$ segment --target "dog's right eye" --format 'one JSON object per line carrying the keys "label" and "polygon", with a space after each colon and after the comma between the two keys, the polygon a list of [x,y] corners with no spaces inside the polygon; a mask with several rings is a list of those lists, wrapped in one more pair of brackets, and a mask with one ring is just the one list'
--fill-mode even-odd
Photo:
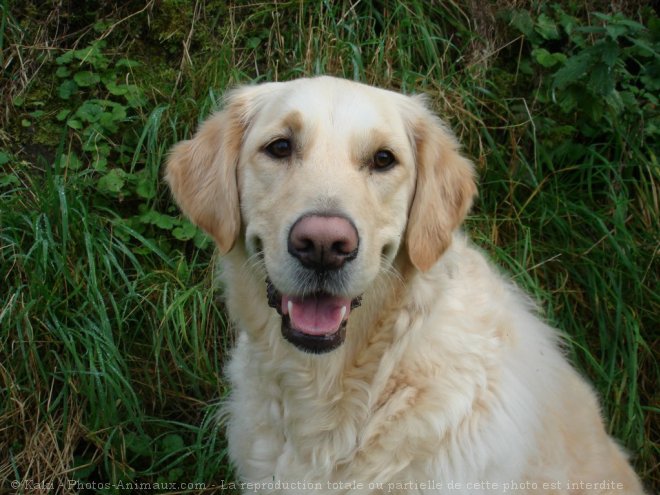
{"label": "dog's right eye", "polygon": [[272,157],[276,159],[282,159],[287,158],[291,156],[293,152],[293,148],[292,144],[290,140],[285,138],[281,138],[272,142],[265,147],[265,151]]}

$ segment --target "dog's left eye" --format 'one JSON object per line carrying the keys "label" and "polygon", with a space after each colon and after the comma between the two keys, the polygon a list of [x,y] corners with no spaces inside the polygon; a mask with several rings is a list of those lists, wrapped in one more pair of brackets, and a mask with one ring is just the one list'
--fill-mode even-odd
{"label": "dog's left eye", "polygon": [[384,171],[389,170],[392,166],[396,164],[396,159],[394,155],[388,150],[379,150],[374,154],[373,159],[373,168],[379,171]]}
{"label": "dog's left eye", "polygon": [[272,142],[265,147],[265,151],[272,157],[278,159],[282,159],[287,158],[291,156],[293,152],[293,147],[291,142],[289,139],[281,138]]}

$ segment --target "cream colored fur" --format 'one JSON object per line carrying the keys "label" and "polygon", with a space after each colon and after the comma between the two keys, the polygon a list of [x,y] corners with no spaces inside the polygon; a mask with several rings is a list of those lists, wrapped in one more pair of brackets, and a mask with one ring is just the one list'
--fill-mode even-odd
{"label": "cream colored fur", "polygon": [[[220,250],[226,305],[237,331],[237,343],[227,370],[233,391],[226,405],[230,454],[247,491],[298,493],[420,493],[641,494],[642,489],[620,448],[605,432],[594,392],[564,359],[555,330],[542,323],[530,301],[500,275],[458,229],[475,192],[471,163],[460,155],[454,137],[427,109],[422,99],[325,77],[241,88],[229,95],[225,109],[207,120],[193,139],[174,147],[166,176],[183,211],[215,238]],[[286,234],[299,215],[320,210],[340,211],[352,220],[360,235],[360,255],[346,267],[345,295],[363,296],[362,305],[350,313],[345,344],[326,355],[307,355],[284,340],[280,332],[281,318],[266,302],[265,278],[269,277],[281,290],[296,291],[295,262],[286,250]],[[265,155],[264,146],[281,135],[293,136],[296,154],[284,164]],[[393,151],[399,162],[389,171],[379,172],[370,167],[369,157],[384,147]]]}

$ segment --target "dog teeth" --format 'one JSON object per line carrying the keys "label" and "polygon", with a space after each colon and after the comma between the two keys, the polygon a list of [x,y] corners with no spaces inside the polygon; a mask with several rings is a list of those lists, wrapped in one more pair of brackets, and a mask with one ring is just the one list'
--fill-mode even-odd
{"label": "dog teeth", "polygon": [[293,304],[291,300],[289,300],[287,304],[288,314],[291,315],[293,310]]}
{"label": "dog teeth", "polygon": [[341,316],[340,321],[344,321],[343,320],[345,316],[347,311],[347,307],[346,306],[342,306],[341,311]]}

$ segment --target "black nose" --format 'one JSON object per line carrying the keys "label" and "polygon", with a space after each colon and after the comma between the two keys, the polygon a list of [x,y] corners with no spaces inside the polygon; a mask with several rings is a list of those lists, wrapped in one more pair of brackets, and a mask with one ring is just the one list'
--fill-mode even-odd
{"label": "black nose", "polygon": [[290,231],[288,241],[288,252],[300,261],[305,267],[319,271],[339,269],[348,261],[352,260],[357,256],[359,243],[357,230],[349,220],[343,217],[335,216],[308,215],[300,218],[293,226]]}

